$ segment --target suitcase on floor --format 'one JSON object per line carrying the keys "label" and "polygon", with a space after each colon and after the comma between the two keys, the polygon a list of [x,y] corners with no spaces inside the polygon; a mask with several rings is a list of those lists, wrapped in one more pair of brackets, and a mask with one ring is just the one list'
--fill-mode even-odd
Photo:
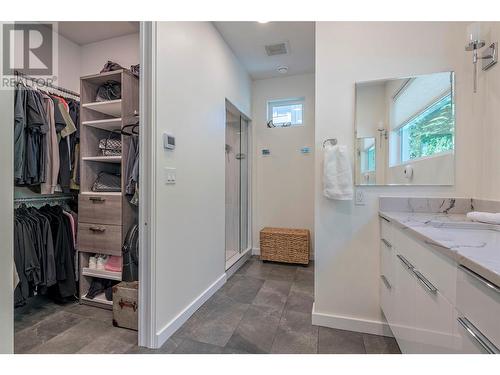
{"label": "suitcase on floor", "polygon": [[132,282],[122,282],[114,286],[113,287],[113,326],[126,328],[138,331],[138,281]]}

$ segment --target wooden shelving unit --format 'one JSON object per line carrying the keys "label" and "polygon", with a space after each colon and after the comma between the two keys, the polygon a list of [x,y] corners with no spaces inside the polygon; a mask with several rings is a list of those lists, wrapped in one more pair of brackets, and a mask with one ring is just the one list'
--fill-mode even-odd
{"label": "wooden shelving unit", "polygon": [[[95,254],[104,254],[120,256],[124,238],[129,229],[137,220],[137,208],[129,203],[129,198],[124,194],[126,183],[122,177],[121,192],[93,192],[92,187],[100,172],[105,172],[123,175],[128,153],[128,137],[121,134],[122,144],[122,156],[102,156],[98,147],[100,139],[107,139],[112,131],[118,134],[123,127],[137,122],[139,106],[139,80],[126,69],[82,77],[81,82],[81,166],[79,208],[79,225],[80,301],[82,303],[104,308],[112,308],[112,301],[107,301],[103,293],[92,299],[86,297],[92,278],[101,278],[116,281],[122,281],[122,273],[88,268],[89,258]],[[108,81],[116,81],[121,83],[121,99],[102,102],[95,102],[98,87]]]}

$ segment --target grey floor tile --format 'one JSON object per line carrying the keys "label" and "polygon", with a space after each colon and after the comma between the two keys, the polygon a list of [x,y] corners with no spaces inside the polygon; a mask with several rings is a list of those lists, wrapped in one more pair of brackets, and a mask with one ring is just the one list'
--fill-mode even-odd
{"label": "grey floor tile", "polygon": [[225,346],[236,329],[249,305],[240,303],[235,301],[230,298],[223,295],[219,295],[207,302],[207,310],[205,311],[189,323],[189,329],[178,335],[185,338],[205,343],[221,346]]}
{"label": "grey floor tile", "polygon": [[153,349],[142,347],[136,345],[129,349],[125,354],[170,354],[174,352],[179,346],[183,341],[183,339],[171,337],[165,342],[161,348],[157,349]]}
{"label": "grey floor tile", "polygon": [[133,347],[137,346],[138,333],[135,331],[117,327],[113,327],[108,334],[98,337],[78,351],[78,353],[87,354],[121,354],[125,353]]}
{"label": "grey floor tile", "polygon": [[90,343],[109,333],[114,328],[99,320],[85,319],[71,328],[29,351],[29,353],[35,354],[37,353],[56,354],[72,354],[76,353]]}
{"label": "grey floor tile", "polygon": [[16,333],[24,329],[32,326],[40,322],[47,317],[61,310],[61,305],[58,305],[45,297],[41,296],[37,296],[30,299],[25,306],[19,307],[14,310],[14,329]]}
{"label": "grey floor tile", "polygon": [[265,279],[271,280],[290,281],[294,281],[297,269],[296,265],[289,264],[275,263],[268,263],[270,268],[270,269]]}
{"label": "grey floor tile", "polygon": [[371,354],[401,354],[399,346],[394,338],[367,334],[363,334],[363,339],[366,351],[366,353]]}
{"label": "grey floor tile", "polygon": [[314,298],[311,294],[300,290],[291,289],[291,290],[288,296],[287,301],[285,308],[286,310],[290,310],[304,313],[311,314],[312,313],[312,309]]}
{"label": "grey floor tile", "polygon": [[231,348],[227,348],[215,345],[196,341],[188,339],[185,339],[177,348],[173,354],[246,354],[243,351],[237,350]]}
{"label": "grey floor tile", "polygon": [[224,289],[223,293],[227,296],[236,301],[242,303],[250,304],[252,302],[264,283],[264,280],[262,279],[247,276],[237,275],[233,275],[230,280],[231,283],[229,289]]}
{"label": "grey floor tile", "polygon": [[72,304],[64,307],[64,310],[68,312],[82,316],[88,319],[93,319],[102,321],[107,323],[112,327],[112,311],[105,309],[77,303],[78,304]]}
{"label": "grey floor tile", "polygon": [[300,283],[308,284],[313,285],[314,283],[314,273],[307,269],[302,267],[298,267],[295,274],[295,278],[294,281]]}
{"label": "grey floor tile", "polygon": [[83,320],[84,318],[63,311],[59,311],[47,317],[38,323],[32,326],[18,332],[16,332],[14,340],[14,353],[19,354],[26,353],[37,346],[41,345],[60,334],[62,334],[69,329]]}
{"label": "grey floor tile", "polygon": [[287,298],[292,284],[290,281],[266,280],[258,293],[254,299],[253,304],[256,305],[271,307],[280,312],[282,311],[286,303]]}
{"label": "grey floor tile", "polygon": [[271,269],[271,268],[270,264],[266,263],[261,262],[263,261],[254,261],[247,267],[245,267],[245,270],[241,273],[248,276],[264,279],[266,279],[267,278]]}
{"label": "grey floor tile", "polygon": [[275,309],[264,306],[251,305],[246,312],[233,335],[225,347],[242,350],[251,353],[269,353],[271,349],[273,341],[279,325],[281,314]]}
{"label": "grey floor tile", "polygon": [[366,353],[363,338],[363,334],[356,332],[334,329],[323,327],[319,327],[318,353],[323,354],[362,354]]}
{"label": "grey floor tile", "polygon": [[311,314],[307,314],[298,312],[285,310],[281,319],[280,323],[272,348],[271,352],[277,354],[313,354],[317,353],[318,347],[318,327],[311,324]]}

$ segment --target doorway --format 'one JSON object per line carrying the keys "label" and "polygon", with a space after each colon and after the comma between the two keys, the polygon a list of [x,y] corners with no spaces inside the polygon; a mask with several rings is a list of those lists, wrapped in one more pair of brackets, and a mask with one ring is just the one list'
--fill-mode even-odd
{"label": "doorway", "polygon": [[245,116],[233,105],[226,100],[226,133],[225,156],[225,191],[226,215],[225,226],[226,230],[225,241],[226,270],[235,264],[241,257],[249,248],[249,145],[249,119]]}

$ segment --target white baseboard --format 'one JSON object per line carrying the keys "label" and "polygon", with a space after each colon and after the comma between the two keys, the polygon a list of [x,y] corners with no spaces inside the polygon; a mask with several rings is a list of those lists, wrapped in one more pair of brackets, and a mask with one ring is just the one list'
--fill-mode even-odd
{"label": "white baseboard", "polygon": [[173,334],[187,321],[196,310],[200,307],[219,289],[225,284],[227,278],[225,273],[224,273],[189,305],[158,332],[156,333],[155,348],[160,348],[170,337]]}
{"label": "white baseboard", "polygon": [[317,312],[313,303],[312,318],[312,324],[315,325],[331,328],[346,330],[391,337],[393,337],[392,331],[390,330],[389,326],[386,322],[370,320],[360,319],[344,316],[328,314]]}
{"label": "white baseboard", "polygon": [[226,270],[226,279],[228,279],[244,265],[251,256],[252,252],[250,248],[243,253],[239,259],[235,262],[227,269]]}

